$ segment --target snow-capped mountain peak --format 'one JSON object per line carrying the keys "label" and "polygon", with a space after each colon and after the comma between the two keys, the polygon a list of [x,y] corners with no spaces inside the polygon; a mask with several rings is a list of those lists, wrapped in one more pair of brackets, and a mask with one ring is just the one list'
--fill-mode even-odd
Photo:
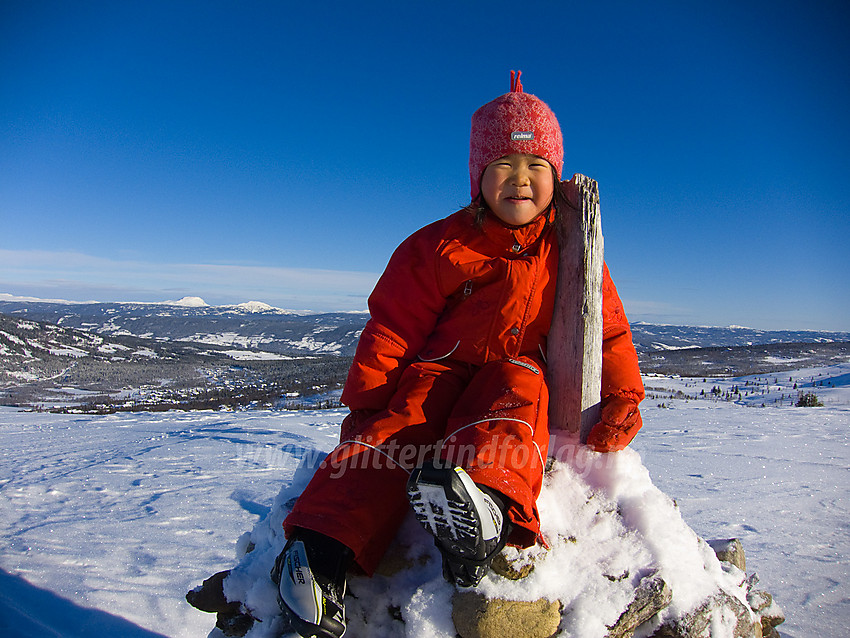
{"label": "snow-capped mountain peak", "polygon": [[280,311],[280,309],[260,301],[249,301],[247,302],[238,304],[234,307],[242,311],[250,313],[256,313]]}
{"label": "snow-capped mountain peak", "polygon": [[186,296],[177,301],[173,301],[165,302],[165,304],[170,305],[184,307],[205,307],[209,305],[201,298],[196,296]]}

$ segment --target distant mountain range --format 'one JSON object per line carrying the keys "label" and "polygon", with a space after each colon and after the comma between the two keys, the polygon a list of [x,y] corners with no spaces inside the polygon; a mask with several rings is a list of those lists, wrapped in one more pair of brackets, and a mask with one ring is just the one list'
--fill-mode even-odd
{"label": "distant mountain range", "polygon": [[761,330],[738,326],[722,327],[687,326],[664,325],[635,322],[631,324],[635,346],[639,353],[646,353],[656,351],[696,348],[732,347],[792,343],[826,343],[850,341],[850,332],[775,330]]}
{"label": "distant mountain range", "polygon": [[[282,396],[300,404],[313,395],[335,401],[368,316],[364,313],[299,314],[255,302],[233,306],[208,306],[195,297],[170,303],[78,303],[0,299],[0,402],[15,405],[87,405],[87,410],[158,409],[278,403]],[[692,376],[749,374],[846,361],[850,355],[850,333],[791,331],[764,331],[738,327],[723,328],[656,325],[633,323],[633,333],[643,372]]]}
{"label": "distant mountain range", "polygon": [[[77,329],[104,336],[131,336],[162,341],[179,341],[292,355],[325,354],[353,355],[359,335],[368,318],[367,313],[339,313],[305,314],[279,309],[257,301],[229,306],[208,306],[200,298],[186,298],[179,301],[166,303],[64,303],[41,301],[0,300],[0,313]],[[850,332],[796,331],[789,330],[769,331],[740,327],[704,327],[661,325],[634,322],[631,328],[638,353],[689,348],[728,347],[797,342],[818,343],[850,341]]]}

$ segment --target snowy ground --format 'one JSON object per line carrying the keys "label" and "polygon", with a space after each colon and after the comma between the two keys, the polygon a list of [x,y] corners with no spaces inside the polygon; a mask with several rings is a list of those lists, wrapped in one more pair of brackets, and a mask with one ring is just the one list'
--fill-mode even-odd
{"label": "snowy ground", "polygon": [[[184,592],[209,575],[234,563],[236,539],[267,513],[282,484],[291,480],[299,460],[309,449],[331,450],[343,411],[214,413],[180,412],[84,416],[23,413],[0,407],[0,632],[5,636],[208,636],[214,617],[194,610],[183,601]],[[850,521],[847,496],[850,485],[850,365],[763,376],[759,392],[741,397],[741,402],[671,399],[659,390],[644,403],[645,428],[633,445],[659,488],[677,501],[687,523],[704,538],[740,537],[747,551],[748,572],[758,572],[763,587],[774,594],[789,618],[779,631],[787,638],[843,635],[850,621]],[[694,396],[719,385],[724,392],[754,379],[675,379],[646,378],[646,385]],[[819,396],[825,408],[796,408],[771,399],[791,395],[793,382]]]}

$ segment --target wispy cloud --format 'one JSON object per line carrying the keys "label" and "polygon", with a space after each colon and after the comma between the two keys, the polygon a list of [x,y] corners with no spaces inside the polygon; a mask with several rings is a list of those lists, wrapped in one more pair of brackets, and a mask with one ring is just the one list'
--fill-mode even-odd
{"label": "wispy cloud", "polygon": [[661,301],[624,299],[626,314],[631,321],[643,321],[648,323],[692,325],[697,318],[693,309],[674,304]]}
{"label": "wispy cloud", "polygon": [[116,260],[73,252],[57,252],[30,250],[0,250],[0,291],[18,295],[65,299],[75,301],[160,301],[178,299],[184,296],[198,296],[213,304],[238,303],[251,300],[262,301],[275,306],[299,310],[365,310],[367,298],[379,275],[375,273],[316,269],[216,264],[155,263],[136,260]]}

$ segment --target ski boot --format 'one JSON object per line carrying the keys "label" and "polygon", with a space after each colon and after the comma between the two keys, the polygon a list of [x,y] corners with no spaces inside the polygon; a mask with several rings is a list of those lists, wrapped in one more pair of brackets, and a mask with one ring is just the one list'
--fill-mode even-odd
{"label": "ski boot", "polygon": [[438,465],[439,461],[430,461],[412,472],[407,484],[407,494],[416,518],[435,538],[435,543],[443,556],[443,573],[446,580],[461,587],[472,587],[477,585],[484,576],[492,560],[504,546],[509,524],[504,517],[504,506],[498,493],[485,487],[480,489],[462,468],[450,464]]}
{"label": "ski boot", "polygon": [[345,632],[344,597],[346,589],[346,571],[354,557],[352,551],[335,540],[315,532],[300,530],[288,540],[282,552],[276,560],[270,577],[278,586],[278,604],[296,634],[304,638],[340,638]]}

